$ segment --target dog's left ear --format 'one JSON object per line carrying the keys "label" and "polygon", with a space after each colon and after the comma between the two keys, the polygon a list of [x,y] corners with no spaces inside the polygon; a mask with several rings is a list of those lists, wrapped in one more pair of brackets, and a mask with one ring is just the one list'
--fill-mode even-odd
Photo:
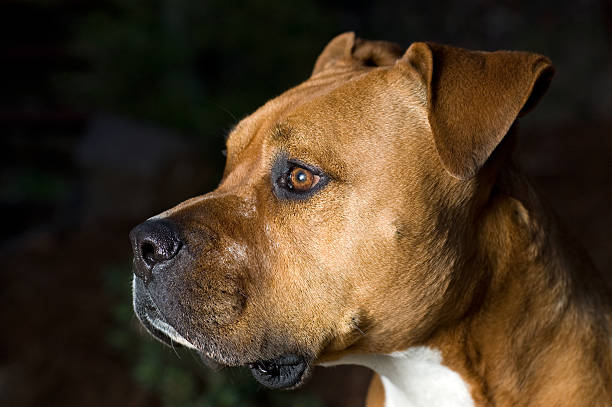
{"label": "dog's left ear", "polygon": [[442,162],[448,172],[459,179],[469,179],[476,175],[509,130],[516,118],[525,114],[535,106],[546,91],[552,78],[554,70],[549,59],[538,54],[510,51],[484,52],[472,51],[431,43],[413,43],[401,59],[400,63],[408,63],[420,76],[427,90],[428,116],[436,147]]}
{"label": "dog's left ear", "polygon": [[347,32],[337,36],[331,40],[318,57],[313,70],[312,76],[324,71],[336,68],[351,68],[383,66],[389,66],[394,64],[402,55],[403,51],[401,47],[397,44],[385,41],[374,41],[364,40],[355,36],[354,32]]}

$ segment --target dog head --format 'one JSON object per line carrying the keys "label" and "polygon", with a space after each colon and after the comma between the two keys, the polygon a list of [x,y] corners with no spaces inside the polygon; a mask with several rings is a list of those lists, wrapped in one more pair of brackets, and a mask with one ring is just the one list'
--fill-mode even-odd
{"label": "dog head", "polygon": [[387,353],[412,346],[427,337],[437,327],[466,315],[486,275],[465,265],[474,255],[475,224],[479,208],[485,204],[502,155],[500,143],[518,116],[531,109],[545,91],[552,73],[550,62],[540,55],[518,52],[475,52],[428,43],[413,43],[405,53],[395,44],[359,40],[350,32],[333,39],[319,57],[309,80],[272,100],[237,125],[227,139],[227,163],[220,185],[212,192],[184,202],[136,227],[131,234],[134,253],[134,304],[137,315],[150,332],[164,343],[176,342],[195,349],[208,358],[225,365],[248,365],[259,382],[271,388],[292,388],[303,382],[313,364],[340,357],[349,352]]}

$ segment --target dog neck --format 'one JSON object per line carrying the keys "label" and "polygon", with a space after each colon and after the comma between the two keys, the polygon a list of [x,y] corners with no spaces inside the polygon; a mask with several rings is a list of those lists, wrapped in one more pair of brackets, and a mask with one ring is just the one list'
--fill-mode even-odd
{"label": "dog neck", "polygon": [[527,181],[518,174],[510,173],[482,213],[477,234],[481,251],[478,266],[488,265],[490,281],[478,308],[457,323],[441,327],[425,344],[440,349],[445,363],[467,381],[477,405],[512,405],[525,403],[531,405],[597,405],[596,400],[612,400],[610,381],[612,346],[609,331],[612,327],[610,298],[603,282],[585,254],[576,249],[578,245],[571,241],[540,201]]}

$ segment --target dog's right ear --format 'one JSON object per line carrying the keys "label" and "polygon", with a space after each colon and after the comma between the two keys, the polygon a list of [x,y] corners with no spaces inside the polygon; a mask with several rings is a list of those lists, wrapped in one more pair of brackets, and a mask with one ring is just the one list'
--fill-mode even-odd
{"label": "dog's right ear", "polygon": [[554,71],[549,59],[541,55],[526,52],[506,51],[487,52],[473,51],[438,44],[417,42],[412,44],[398,63],[409,65],[419,75],[427,94],[427,105],[428,117],[437,150],[443,165],[450,174],[459,179],[468,179],[474,177],[507,133],[517,117],[524,115],[535,106],[547,89]]}
{"label": "dog's right ear", "polygon": [[403,52],[401,47],[397,44],[385,41],[370,41],[361,39],[356,37],[354,32],[347,32],[337,36],[331,40],[318,57],[313,70],[312,76],[324,71],[334,69],[367,67],[386,66],[392,65],[401,57]]}

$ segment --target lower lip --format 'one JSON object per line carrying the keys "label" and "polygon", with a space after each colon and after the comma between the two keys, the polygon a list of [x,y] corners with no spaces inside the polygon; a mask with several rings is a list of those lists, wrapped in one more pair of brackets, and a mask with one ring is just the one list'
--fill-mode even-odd
{"label": "lower lip", "polygon": [[303,379],[308,367],[308,363],[304,357],[293,354],[289,354],[267,361],[260,361],[249,365],[252,374],[257,381],[264,386],[271,389],[289,389],[297,386],[302,383]]}

